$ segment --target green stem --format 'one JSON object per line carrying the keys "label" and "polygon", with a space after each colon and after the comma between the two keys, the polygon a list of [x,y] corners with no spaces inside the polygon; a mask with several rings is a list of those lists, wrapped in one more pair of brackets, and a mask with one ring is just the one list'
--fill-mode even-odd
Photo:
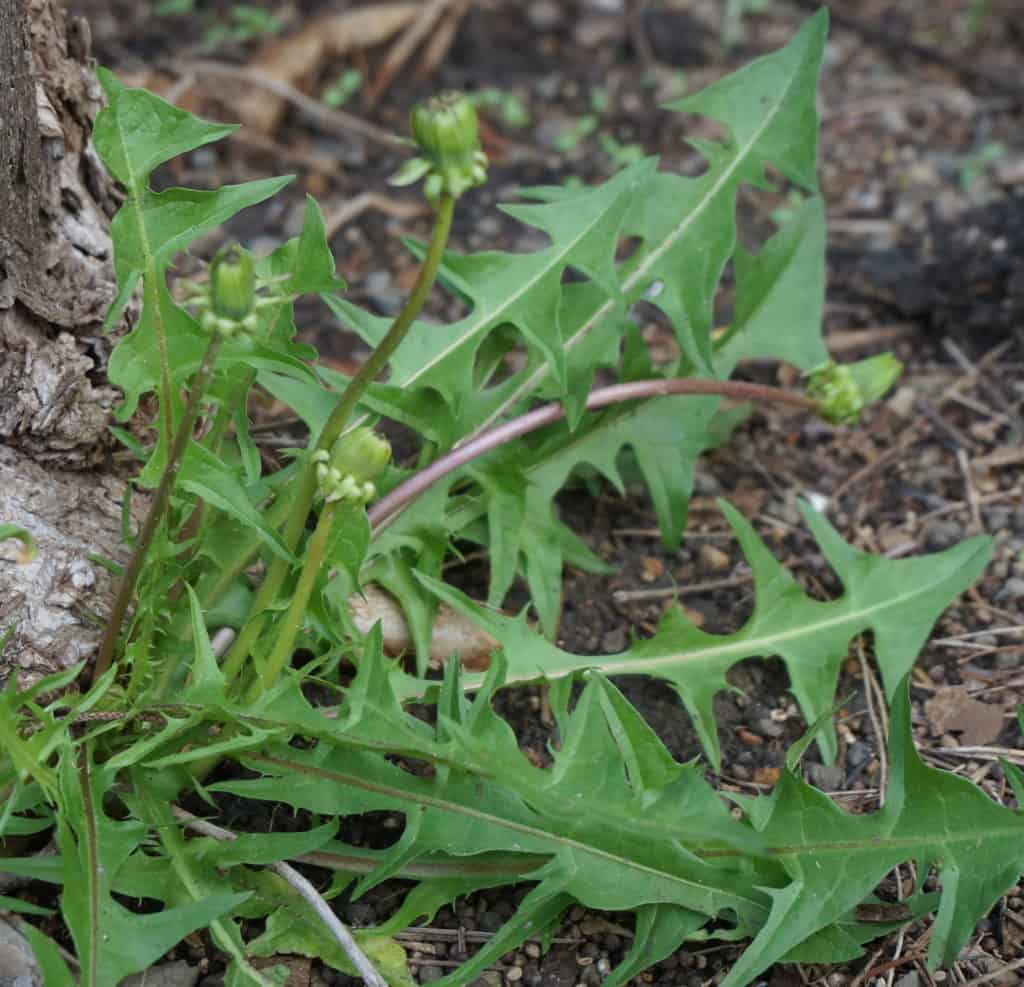
{"label": "green stem", "polygon": [[92,672],[92,680],[98,679],[110,667],[123,622],[134,595],[136,584],[154,535],[163,516],[201,405],[202,398],[209,383],[222,337],[216,333],[211,336],[201,364],[193,380],[188,400],[168,454],[168,459],[149,510],[120,583]]}
{"label": "green stem", "polygon": [[[406,335],[413,322],[420,312],[434,282],[449,235],[454,209],[454,198],[444,194],[439,202],[431,241],[415,284],[406,303],[385,336],[349,383],[321,433],[316,448],[329,450],[347,425],[356,406],[368,387],[384,368]],[[313,473],[312,467],[306,467]]]}
{"label": "green stem", "polygon": [[[348,424],[354,410],[367,388],[384,368],[419,314],[433,284],[447,243],[454,211],[454,198],[444,194],[439,201],[430,244],[416,281],[408,299],[385,336],[348,384],[322,430],[312,451],[330,449]],[[255,643],[264,633],[267,620],[265,612],[276,598],[288,575],[289,567],[285,560],[276,557],[268,570],[250,610],[250,615],[223,662],[223,671],[229,682],[239,674]],[[317,484],[315,466],[309,456],[293,496],[292,507],[283,534],[283,542],[293,553],[301,536],[316,493]]]}
{"label": "green stem", "polygon": [[[232,417],[232,409],[222,403],[214,413],[211,424],[202,440],[208,449],[217,457],[220,453],[220,447]],[[206,504],[202,498],[197,498],[194,504],[190,515],[180,530],[178,540],[184,542],[194,538],[199,534],[203,523]],[[255,377],[255,373],[250,373],[239,388],[243,398],[248,392]],[[175,601],[183,590],[183,582],[179,582],[170,590],[169,599]]]}
{"label": "green stem", "polygon": [[327,503],[321,512],[317,525],[308,542],[303,565],[287,611],[280,627],[272,650],[250,686],[247,699],[251,701],[258,699],[261,693],[275,683],[289,659],[304,618],[316,578],[323,564],[324,553],[328,539],[340,502]]}

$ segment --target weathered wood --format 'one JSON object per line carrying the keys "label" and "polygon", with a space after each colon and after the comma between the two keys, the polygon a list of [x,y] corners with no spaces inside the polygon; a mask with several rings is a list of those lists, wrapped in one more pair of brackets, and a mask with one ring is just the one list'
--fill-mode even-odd
{"label": "weathered wood", "polygon": [[0,0],[0,182],[0,521],[21,524],[36,536],[41,551],[33,564],[15,563],[15,543],[0,543],[0,632],[14,625],[14,633],[0,657],[0,682],[12,666],[39,672],[55,670],[87,656],[95,645],[97,616],[106,612],[110,580],[107,572],[88,559],[89,552],[118,556],[120,483],[85,470],[109,464],[111,412],[118,394],[106,381],[105,365],[117,333],[104,334],[101,323],[115,290],[109,223],[120,199],[88,140],[103,97],[93,71],[88,26],[83,19],[67,19],[56,0]]}

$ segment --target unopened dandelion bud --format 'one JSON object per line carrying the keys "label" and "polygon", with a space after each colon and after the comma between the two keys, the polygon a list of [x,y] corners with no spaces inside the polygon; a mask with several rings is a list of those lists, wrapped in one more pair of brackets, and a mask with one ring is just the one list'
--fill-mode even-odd
{"label": "unopened dandelion bud", "polygon": [[347,433],[337,440],[331,451],[331,464],[344,474],[352,477],[353,481],[362,483],[373,479],[385,469],[391,459],[391,448],[388,441],[375,433],[373,429],[367,426],[361,426]]}
{"label": "unopened dandelion bud", "polygon": [[806,388],[806,395],[816,401],[818,413],[832,424],[853,424],[857,422],[864,407],[882,397],[893,385],[902,371],[902,363],[890,354],[881,355],[850,364],[838,365],[832,362],[824,364],[809,373]]}
{"label": "unopened dandelion bud", "polygon": [[422,156],[407,163],[393,179],[394,184],[408,184],[425,176],[424,193],[434,203],[444,193],[456,198],[468,189],[486,182],[487,159],[480,147],[479,130],[474,106],[465,95],[458,92],[445,92],[415,107],[410,116],[410,129]]}
{"label": "unopened dandelion bud", "polygon": [[236,244],[215,255],[210,268],[210,296],[212,312],[220,318],[240,322],[251,314],[255,301],[255,271],[251,255]]}

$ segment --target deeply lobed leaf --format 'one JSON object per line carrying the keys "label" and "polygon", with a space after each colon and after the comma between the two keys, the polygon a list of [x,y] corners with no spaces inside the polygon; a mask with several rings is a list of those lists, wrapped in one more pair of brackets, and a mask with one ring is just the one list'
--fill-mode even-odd
{"label": "deeply lobed leaf", "polygon": [[[576,705],[570,709],[568,688],[555,687],[551,699],[562,739],[549,768],[537,767],[521,755],[515,736],[490,705],[494,690],[504,683],[504,662],[497,662],[473,704],[462,698],[458,672],[450,671],[439,701],[439,724],[431,732],[400,709],[377,641],[370,641],[351,698],[333,723],[309,707],[294,688],[281,693],[258,716],[291,721],[319,741],[312,751],[286,747],[245,758],[264,777],[216,786],[241,796],[277,800],[318,813],[357,813],[384,809],[405,814],[404,835],[359,885],[360,892],[390,876],[405,874],[422,882],[386,929],[391,933],[457,895],[517,876],[535,885],[496,940],[442,983],[462,983],[530,933],[552,926],[571,901],[602,909],[638,911],[637,943],[611,981],[619,983],[690,938],[753,939],[724,983],[742,987],[776,961],[804,958],[825,962],[860,955],[861,944],[893,926],[859,919],[858,906],[874,901],[873,891],[893,866],[915,860],[920,880],[936,865],[942,888],[931,962],[949,962],[977,921],[1024,870],[1023,813],[998,806],[965,780],[924,766],[913,747],[907,680],[895,686],[889,782],[882,811],[851,817],[800,779],[794,762],[770,796],[735,798],[744,815],[736,819],[694,765],[678,765],[628,702],[599,673],[591,673]],[[388,750],[433,763],[432,774],[413,773],[385,757]],[[919,887],[904,909],[913,916],[936,905]],[[323,857],[367,859],[359,850],[334,842]]]}
{"label": "deeply lobed leaf", "polygon": [[[501,643],[510,663],[509,681],[555,680],[595,669],[606,675],[647,674],[669,682],[684,702],[712,765],[719,766],[720,753],[713,712],[714,694],[728,687],[726,674],[732,665],[746,658],[779,656],[786,664],[792,690],[808,723],[816,721],[832,707],[840,665],[854,636],[868,630],[874,633],[875,652],[889,696],[908,672],[936,619],[955,597],[979,577],[991,554],[991,540],[980,535],[946,551],[918,558],[892,560],[858,551],[844,542],[823,516],[804,506],[802,512],[821,549],[844,586],[844,594],[828,602],[812,600],[772,556],[746,520],[725,502],[721,505],[751,567],[755,592],[755,610],[743,628],[733,634],[715,635],[697,629],[678,606],[668,610],[655,635],[614,656],[576,656],[560,650],[531,632],[523,618],[511,618],[476,605],[459,591],[423,575],[419,578],[441,599],[475,621]],[[827,758],[835,757],[834,734],[829,726],[817,740]]]}

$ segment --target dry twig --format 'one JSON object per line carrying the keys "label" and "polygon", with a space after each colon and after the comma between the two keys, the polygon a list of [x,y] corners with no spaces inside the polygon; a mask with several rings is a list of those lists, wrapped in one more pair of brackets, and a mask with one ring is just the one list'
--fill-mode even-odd
{"label": "dry twig", "polygon": [[[270,864],[272,870],[292,887],[313,909],[341,947],[368,987],[387,987],[386,982],[377,972],[368,958],[356,942],[347,928],[338,918],[323,898],[306,878],[284,861]],[[172,813],[188,828],[204,836],[221,841],[230,841],[238,838],[235,833],[199,818],[172,804]]]}
{"label": "dry twig", "polygon": [[431,211],[427,205],[419,201],[406,201],[394,199],[375,193],[363,193],[347,201],[325,219],[325,237],[329,242],[340,229],[367,211],[376,210],[402,220],[410,220]]}
{"label": "dry twig", "polygon": [[409,145],[406,140],[352,114],[328,107],[304,94],[293,86],[257,69],[231,65],[211,60],[196,60],[184,63],[172,63],[171,68],[179,74],[223,78],[262,88],[293,104],[305,114],[324,132],[347,137],[355,133],[373,142],[391,149],[405,148]]}
{"label": "dry twig", "polygon": [[395,42],[385,61],[378,71],[368,94],[370,105],[375,105],[383,95],[393,80],[420,44],[431,32],[441,19],[447,15],[453,19],[456,24],[469,6],[460,0],[430,0],[423,8],[417,17],[403,32]]}

